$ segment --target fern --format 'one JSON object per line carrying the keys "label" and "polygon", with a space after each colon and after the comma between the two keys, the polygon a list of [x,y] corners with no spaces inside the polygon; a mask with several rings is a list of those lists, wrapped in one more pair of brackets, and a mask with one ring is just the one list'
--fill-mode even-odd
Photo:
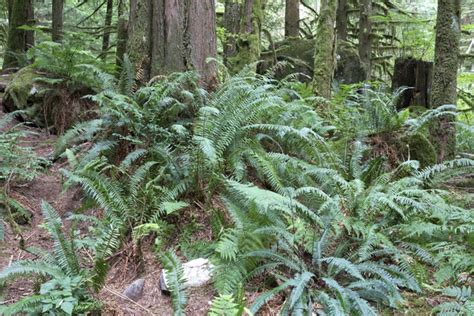
{"label": "fern", "polygon": [[166,283],[171,292],[174,315],[185,315],[185,307],[187,303],[187,296],[184,290],[184,284],[185,282],[183,268],[180,261],[174,252],[169,251],[161,254],[161,261],[166,271]]}

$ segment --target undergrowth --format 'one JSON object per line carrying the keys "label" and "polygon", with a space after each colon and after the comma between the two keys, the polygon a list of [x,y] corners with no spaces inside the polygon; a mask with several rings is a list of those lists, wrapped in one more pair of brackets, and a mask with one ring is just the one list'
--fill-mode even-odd
{"label": "undergrowth", "polygon": [[[408,111],[396,112],[393,96],[367,86],[362,92],[353,92],[319,110],[313,108],[313,99],[301,96],[290,83],[277,81],[245,71],[229,78],[210,95],[199,87],[194,73],[175,74],[134,91],[133,80],[125,80],[91,97],[99,106],[97,119],[78,124],[58,140],[55,154],[68,160],[71,167],[63,170],[67,185],[80,185],[87,197],[103,210],[104,216],[99,224],[113,230],[113,242],[103,238],[104,230],[93,230],[88,238],[95,251],[94,269],[84,271],[73,261],[60,261],[54,280],[69,277],[83,289],[100,289],[107,269],[106,253],[118,247],[121,240],[131,237],[136,241],[149,234],[156,234],[155,248],[171,278],[172,303],[176,314],[183,314],[187,300],[180,260],[173,251],[165,249],[167,233],[184,210],[195,212],[205,211],[220,219],[213,222],[214,241],[205,251],[215,266],[213,280],[217,295],[210,308],[210,315],[238,315],[261,312],[270,301],[280,314],[374,315],[407,307],[406,292],[421,296],[437,291],[454,299],[436,307],[434,313],[472,310],[472,293],[468,285],[459,284],[459,275],[474,272],[473,254],[474,214],[468,205],[461,205],[443,185],[452,177],[473,173],[474,161],[466,157],[438,164],[416,161],[411,154],[389,157],[399,144],[395,141],[384,150],[380,150],[373,141],[388,136],[399,139],[416,135],[429,147],[426,125],[434,118],[455,113],[452,105],[430,110],[416,116]],[[66,245],[59,259],[75,244],[73,235],[66,242],[57,229],[55,233]],[[243,294],[247,288],[261,295],[249,303]],[[13,274],[7,269],[1,280],[9,280]],[[47,227],[58,223],[47,218]],[[28,264],[40,266],[43,259]],[[84,275],[93,277],[79,280],[75,277]],[[192,207],[195,202],[202,206],[202,210]],[[84,296],[73,294],[80,303]],[[73,264],[76,270],[63,270]]]}

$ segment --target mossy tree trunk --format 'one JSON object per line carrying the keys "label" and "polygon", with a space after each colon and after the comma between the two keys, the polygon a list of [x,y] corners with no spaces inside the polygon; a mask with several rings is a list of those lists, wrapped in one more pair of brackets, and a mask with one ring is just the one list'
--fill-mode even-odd
{"label": "mossy tree trunk", "polygon": [[372,30],[372,21],[371,23],[370,18],[372,11],[372,0],[361,0],[360,3],[359,31],[358,35],[359,47],[359,55],[362,63],[366,71],[367,79],[370,79],[371,74],[372,62],[371,60],[372,56],[372,40],[371,36]]}
{"label": "mossy tree trunk", "polygon": [[117,13],[118,17],[117,26],[117,33],[116,64],[119,70],[121,69],[122,63],[127,50],[128,26],[128,20],[125,14],[125,0],[119,0],[118,3]]}
{"label": "mossy tree trunk", "polygon": [[20,65],[21,55],[25,53],[28,48],[34,43],[34,36],[32,31],[27,31],[20,28],[20,26],[32,24],[34,19],[32,0],[15,0],[11,5],[11,10],[9,14],[10,18],[9,23],[9,29],[8,33],[3,66],[3,69],[21,66]]}
{"label": "mossy tree trunk", "polygon": [[265,0],[245,0],[241,6],[239,33],[236,39],[235,48],[236,46],[236,52],[234,55],[227,58],[227,66],[232,73],[236,73],[248,65],[254,63],[259,60],[261,52],[261,33],[262,29],[261,24],[263,19]]}
{"label": "mossy tree trunk", "polygon": [[237,55],[237,41],[240,31],[242,4],[239,0],[225,0],[225,10],[223,20],[223,25],[225,29],[226,33],[224,48],[224,63],[229,69],[231,65],[229,59]]}
{"label": "mossy tree trunk", "polygon": [[329,99],[331,96],[331,90],[335,67],[336,36],[335,29],[335,25],[337,6],[337,1],[333,0],[321,0],[321,10],[316,32],[315,43],[314,73],[313,82],[313,92],[317,95]]}
{"label": "mossy tree trunk", "polygon": [[300,17],[300,0],[286,0],[285,11],[285,37],[299,37],[299,33],[300,27],[299,29]]}
{"label": "mossy tree trunk", "polygon": [[[460,23],[461,7],[460,0],[438,0],[438,9],[436,25],[435,59],[434,68],[431,103],[434,108],[444,105],[451,104],[456,104],[457,98],[457,72],[459,64],[459,45],[461,32]],[[455,121],[455,117],[449,116],[445,116],[436,120],[431,124],[430,129],[431,138],[437,150],[438,160],[440,162],[446,159],[454,159],[456,146]]]}
{"label": "mossy tree trunk", "polygon": [[141,79],[145,81],[157,75],[164,75],[180,71],[195,70],[200,74],[202,86],[210,90],[216,85],[216,67],[215,62],[207,62],[208,57],[216,58],[217,53],[215,4],[214,0],[132,0],[129,30],[129,39],[127,50],[131,60],[143,74]]}
{"label": "mossy tree trunk", "polygon": [[114,1],[112,0],[107,0],[106,14],[104,24],[104,31],[102,41],[102,59],[106,59],[108,51],[110,44],[110,38],[112,21],[113,13],[113,7]]}
{"label": "mossy tree trunk", "polygon": [[52,40],[59,43],[62,42],[63,34],[63,14],[64,0],[53,0],[52,3]]}
{"label": "mossy tree trunk", "polygon": [[150,78],[151,70],[150,64],[151,56],[151,30],[152,4],[152,0],[130,0],[130,11],[127,48],[127,53],[135,67],[137,73],[138,81],[144,82]]}

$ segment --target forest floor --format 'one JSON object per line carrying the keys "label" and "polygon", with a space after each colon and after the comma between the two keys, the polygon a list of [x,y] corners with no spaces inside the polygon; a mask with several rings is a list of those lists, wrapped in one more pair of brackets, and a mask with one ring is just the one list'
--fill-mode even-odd
{"label": "forest floor", "polygon": [[[142,269],[138,269],[138,264],[135,259],[137,251],[132,243],[124,247],[110,259],[112,267],[104,288],[97,296],[98,300],[104,305],[102,315],[172,315],[172,307],[170,297],[162,295],[159,288],[159,278],[161,271],[161,267],[151,247],[152,239],[142,243],[141,252],[143,256]],[[24,207],[31,212],[32,218],[28,224],[20,226],[21,234],[25,243],[25,248],[20,247],[20,234],[14,234],[8,225],[6,225],[4,242],[0,242],[0,270],[10,265],[15,261],[26,259],[34,259],[34,256],[22,249],[33,247],[52,249],[52,241],[47,232],[41,225],[43,221],[41,210],[41,203],[43,199],[53,206],[63,219],[67,230],[67,214],[79,208],[82,204],[80,190],[76,188],[63,189],[63,179],[59,169],[67,167],[65,160],[60,160],[53,164],[33,181],[10,187],[10,196],[15,199]],[[56,136],[48,134],[45,130],[29,127],[23,127],[33,133],[17,145],[33,147],[38,156],[49,157],[53,153]],[[206,315],[211,301],[215,293],[211,286],[189,290],[188,296],[187,315]],[[32,294],[34,290],[34,280],[28,279],[22,279],[11,284],[4,290],[0,299],[0,304],[10,304],[25,296]],[[138,278],[143,278],[145,282],[143,295],[138,302],[131,301],[121,295],[126,286]],[[87,214],[101,216],[93,213],[100,210],[92,210]],[[4,114],[2,109],[0,109],[0,119]],[[79,227],[85,231],[88,227]]]}
{"label": "forest floor", "polygon": [[[173,315],[171,298],[161,294],[159,287],[159,278],[162,268],[154,251],[152,238],[144,238],[138,250],[136,243],[129,241],[124,243],[120,250],[110,258],[111,269],[104,287],[96,297],[103,305],[102,315]],[[52,248],[52,241],[46,231],[41,225],[43,221],[41,210],[41,203],[43,199],[53,206],[64,220],[65,230],[69,229],[66,218],[68,213],[78,210],[83,203],[80,188],[74,187],[63,190],[63,179],[60,170],[67,167],[67,161],[59,160],[50,166],[33,181],[10,187],[10,196],[31,212],[32,216],[31,220],[28,224],[20,226],[25,248],[20,248],[20,235],[14,234],[7,224],[5,235],[5,241],[0,243],[0,270],[8,266],[15,261],[25,259],[34,259],[34,256],[22,249],[31,247]],[[189,239],[193,241],[199,240],[208,242],[212,240],[211,224],[203,211],[194,211],[200,206],[196,206],[187,210],[180,219],[183,224],[178,223],[173,243],[177,243],[181,233],[186,229],[181,225],[192,222],[195,226]],[[25,126],[32,134],[23,140],[19,146],[31,146],[39,156],[48,157],[52,155],[57,137],[49,134],[44,130]],[[210,285],[205,287],[190,289],[188,293],[188,301],[186,315],[207,315],[209,304],[216,293],[214,288]],[[0,304],[9,304],[16,301],[22,297],[33,293],[35,284],[33,279],[22,279],[11,284],[0,294]],[[405,311],[395,315],[430,315],[431,307],[426,298],[414,297]],[[128,285],[138,278],[143,278],[145,282],[143,295],[139,301],[135,302],[129,300],[121,294]],[[276,315],[281,302],[277,298],[265,306],[264,311],[261,315]],[[259,294],[254,292],[247,292],[247,299],[250,303]],[[87,210],[88,215],[101,216],[100,209]],[[472,188],[468,185],[465,190],[472,193]],[[79,230],[86,231],[88,227],[82,226]],[[0,119],[4,114],[0,107]]]}

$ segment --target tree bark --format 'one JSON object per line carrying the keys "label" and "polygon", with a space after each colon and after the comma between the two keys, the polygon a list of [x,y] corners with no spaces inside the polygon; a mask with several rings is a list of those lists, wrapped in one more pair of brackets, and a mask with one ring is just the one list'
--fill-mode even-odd
{"label": "tree bark", "polygon": [[102,55],[101,57],[105,60],[107,56],[107,52],[109,48],[110,42],[110,38],[111,28],[113,13],[113,0],[107,0],[106,14],[105,18],[104,27],[104,31],[102,45]]}
{"label": "tree bark", "polygon": [[285,13],[285,37],[299,37],[300,8],[299,9],[300,0],[286,0]]}
{"label": "tree bark", "polygon": [[396,92],[398,88],[407,87],[400,95],[397,101],[397,109],[403,109],[413,105],[417,106],[430,107],[430,96],[432,77],[433,63],[409,58],[398,58],[395,60],[394,73],[392,79],[392,90]]}
{"label": "tree bark", "polygon": [[337,39],[341,41],[347,41],[348,33],[348,0],[338,0],[337,15],[336,21]]}
{"label": "tree bark", "polygon": [[321,8],[315,40],[315,56],[314,65],[313,92],[317,95],[329,99],[331,96],[332,80],[334,75],[335,67],[336,35],[334,25],[335,25],[337,6],[337,1],[333,0],[321,0]]}
{"label": "tree bark", "polygon": [[228,67],[231,73],[237,73],[245,67],[259,60],[261,52],[261,25],[263,18],[263,14],[264,0],[245,0],[242,6],[240,16],[240,28],[236,43],[236,54],[228,59]]}
{"label": "tree bark", "polygon": [[371,36],[372,28],[372,24],[370,18],[372,11],[372,0],[361,0],[360,3],[359,33],[358,35],[359,45],[359,55],[362,63],[366,71],[368,80],[371,76],[372,64],[371,58],[372,56],[372,40]]}
{"label": "tree bark", "polygon": [[200,75],[202,85],[209,90],[213,90],[217,84],[216,61],[208,61],[208,58],[217,58],[217,49],[215,4],[214,0],[190,0],[189,8],[187,8],[188,20],[186,25],[188,30],[185,36],[189,38],[189,42],[186,41],[189,56],[188,69],[195,69]]}
{"label": "tree bark", "polygon": [[10,15],[9,29],[6,46],[3,67],[3,69],[16,67],[20,66],[19,58],[21,54],[25,53],[28,47],[34,43],[34,37],[32,31],[26,31],[18,28],[23,25],[31,25],[34,21],[32,0],[16,0],[12,3]]}
{"label": "tree bark", "polygon": [[119,0],[118,5],[117,13],[118,17],[117,28],[117,39],[116,60],[116,64],[118,69],[120,70],[122,65],[123,60],[126,53],[127,48],[128,28],[128,22],[126,17],[124,13],[124,9],[125,5],[124,0]]}
{"label": "tree bark", "polygon": [[237,41],[240,31],[241,17],[242,7],[241,3],[235,0],[226,0],[225,5],[225,11],[223,19],[223,25],[225,29],[226,33],[224,48],[224,63],[229,69],[231,66],[229,59],[237,55],[238,52],[237,47]]}
{"label": "tree bark", "polygon": [[[438,0],[438,9],[436,27],[435,58],[434,71],[432,87],[432,107],[435,108],[444,105],[451,104],[455,105],[457,100],[457,74],[459,63],[459,46],[461,31],[460,25],[461,7],[460,0]],[[438,162],[454,158],[455,154],[456,144],[455,117],[451,116],[445,116],[435,120],[430,127],[430,132],[433,144],[437,150],[438,158]]]}
{"label": "tree bark", "polygon": [[64,0],[53,0],[52,3],[52,40],[59,43],[62,42],[63,32],[63,12]]}
{"label": "tree bark", "polygon": [[134,64],[136,73],[142,78],[136,78],[141,82],[145,82],[150,78],[151,68],[150,69],[151,61],[151,29],[152,5],[151,0],[130,0],[130,12],[128,33],[127,52],[131,62]]}
{"label": "tree bark", "polygon": [[143,70],[143,79],[148,80],[157,75],[164,75],[174,72],[196,70],[200,76],[202,86],[210,90],[216,85],[216,67],[215,62],[206,62],[209,57],[215,58],[217,53],[215,5],[214,0],[132,0],[129,31],[129,42],[127,47],[129,56],[138,68]]}

